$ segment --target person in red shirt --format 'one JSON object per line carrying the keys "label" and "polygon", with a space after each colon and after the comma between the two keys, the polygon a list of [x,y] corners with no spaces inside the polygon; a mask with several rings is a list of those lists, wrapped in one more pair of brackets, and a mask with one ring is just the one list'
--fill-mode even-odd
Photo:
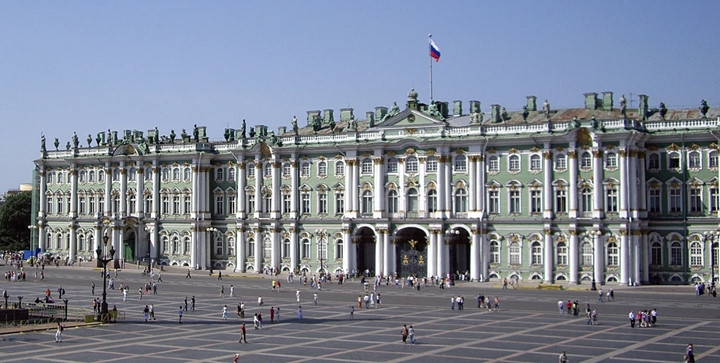
{"label": "person in red shirt", "polygon": [[[247,343],[246,336],[246,328],[245,323],[242,323],[241,328],[241,336],[239,341],[237,342],[241,343],[242,342]],[[236,354],[236,358],[237,360],[237,356]]]}

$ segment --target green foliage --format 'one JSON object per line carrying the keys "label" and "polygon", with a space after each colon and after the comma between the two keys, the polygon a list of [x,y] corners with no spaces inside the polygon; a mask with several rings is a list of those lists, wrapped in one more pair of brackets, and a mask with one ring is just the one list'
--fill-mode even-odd
{"label": "green foliage", "polygon": [[28,227],[31,223],[31,214],[32,192],[22,192],[17,194],[9,195],[0,209],[0,249],[16,251],[30,248],[30,230]]}

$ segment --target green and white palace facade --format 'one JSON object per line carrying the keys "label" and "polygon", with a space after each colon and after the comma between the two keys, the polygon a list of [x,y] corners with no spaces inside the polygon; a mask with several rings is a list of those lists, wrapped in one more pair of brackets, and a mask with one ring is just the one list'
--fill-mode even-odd
{"label": "green and white palace facade", "polygon": [[483,113],[480,101],[420,103],[414,89],[407,96],[405,106],[379,107],[356,118],[352,108],[308,111],[305,119],[271,130],[263,125],[225,129],[218,141],[209,138],[206,126],[192,126],[179,135],[152,130],[100,131],[80,140],[76,135],[41,146],[41,156],[35,161],[34,246],[73,261],[95,259],[94,251],[106,236],[117,252],[115,259],[259,274],[273,270],[333,274],[358,272],[372,275],[435,276],[467,273],[472,280],[517,279],[521,283],[681,284],[714,279],[720,239],[720,189],[719,180],[720,110],[701,102],[698,107],[678,109],[651,107],[645,94],[634,100],[638,108],[627,107],[625,97],[613,102],[613,92],[587,93],[579,108],[558,109],[529,95],[515,112],[495,104]]}

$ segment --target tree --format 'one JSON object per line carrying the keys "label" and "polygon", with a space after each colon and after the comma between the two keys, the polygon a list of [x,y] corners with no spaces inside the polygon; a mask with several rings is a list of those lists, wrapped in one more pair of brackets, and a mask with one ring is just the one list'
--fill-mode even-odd
{"label": "tree", "polygon": [[32,192],[21,192],[16,194],[8,195],[5,202],[0,209],[0,249],[14,251],[26,249],[30,249],[30,230],[28,227],[31,223],[31,214]]}

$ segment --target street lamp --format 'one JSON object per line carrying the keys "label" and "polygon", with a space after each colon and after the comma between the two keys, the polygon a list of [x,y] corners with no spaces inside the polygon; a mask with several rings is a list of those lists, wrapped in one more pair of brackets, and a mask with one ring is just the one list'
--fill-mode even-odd
{"label": "street lamp", "polygon": [[592,275],[591,288],[592,292],[597,290],[596,281],[596,275],[595,271],[596,269],[595,265],[596,263],[595,258],[596,252],[595,254],[595,249],[596,239],[600,237],[602,233],[599,229],[597,229],[593,231],[593,235],[594,237],[592,247],[592,262],[593,260]]}
{"label": "street lamp", "polygon": [[323,260],[324,256],[324,248],[323,239],[324,239],[326,235],[326,231],[322,229],[319,229],[315,231],[318,236],[319,236],[318,243],[319,260],[320,264],[320,276],[323,276],[324,274]]}
{"label": "street lamp", "polygon": [[107,243],[109,239],[108,235],[106,234],[102,237],[103,241],[103,245],[98,247],[96,251],[97,256],[98,260],[102,265],[103,269],[103,288],[100,319],[101,322],[106,322],[110,320],[109,317],[108,306],[106,298],[107,294],[107,264],[113,260],[115,252],[114,246],[111,245],[109,251],[107,251]]}
{"label": "street lamp", "polygon": [[715,273],[714,275],[715,269],[716,260],[715,251],[715,245],[720,239],[720,230],[717,230],[713,233],[704,232],[704,239],[705,241],[709,240],[710,244],[711,258],[711,290],[714,290],[715,284]]}

